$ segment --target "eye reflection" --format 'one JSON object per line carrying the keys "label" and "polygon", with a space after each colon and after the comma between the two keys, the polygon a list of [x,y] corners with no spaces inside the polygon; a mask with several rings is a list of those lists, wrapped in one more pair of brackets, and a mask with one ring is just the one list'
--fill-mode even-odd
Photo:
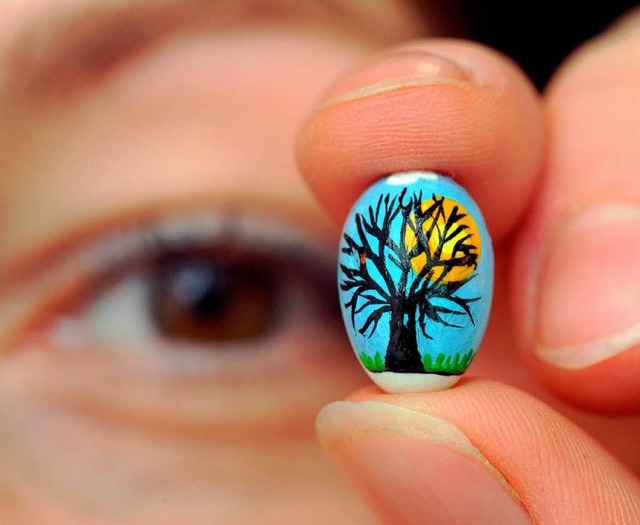
{"label": "eye reflection", "polygon": [[159,331],[166,337],[207,342],[250,339],[264,333],[272,325],[276,294],[272,276],[260,268],[253,268],[246,264],[228,264],[216,259],[215,254],[208,255],[189,255],[174,257],[163,263],[153,274],[150,297],[154,321]]}

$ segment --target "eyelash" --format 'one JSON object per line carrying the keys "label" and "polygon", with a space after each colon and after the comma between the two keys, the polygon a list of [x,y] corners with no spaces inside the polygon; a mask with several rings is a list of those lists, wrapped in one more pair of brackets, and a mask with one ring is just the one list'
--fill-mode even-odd
{"label": "eyelash", "polygon": [[[306,288],[307,301],[304,307],[311,310],[303,314],[314,321],[323,322],[338,320],[334,252],[327,244],[318,242],[317,236],[311,236],[302,229],[277,221],[268,221],[245,214],[229,213],[203,213],[160,220],[149,224],[140,224],[117,232],[98,242],[93,242],[86,248],[64,262],[65,266],[75,267],[74,262],[82,261],[79,267],[86,269],[80,277],[53,293],[50,300],[40,306],[23,332],[40,335],[50,329],[53,321],[65,315],[74,316],[111,285],[128,275],[150,268],[155,264],[175,255],[205,252],[213,253],[234,264],[260,260],[261,267],[274,276],[277,284],[286,288],[286,279],[298,279]],[[286,317],[292,313],[280,311],[270,332],[278,334],[291,320]],[[280,310],[292,306],[284,301],[277,305]],[[278,290],[281,301],[286,290]]]}

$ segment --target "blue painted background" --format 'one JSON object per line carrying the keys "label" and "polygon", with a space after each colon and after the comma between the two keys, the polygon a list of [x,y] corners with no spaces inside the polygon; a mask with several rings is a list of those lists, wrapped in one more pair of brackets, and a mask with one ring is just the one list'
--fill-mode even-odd
{"label": "blue painted background", "polygon": [[[434,339],[426,339],[418,328],[418,349],[421,355],[428,353],[434,357],[443,352],[446,356],[466,352],[472,348],[476,353],[486,330],[491,305],[493,288],[494,260],[490,237],[479,208],[464,189],[448,178],[431,173],[410,172],[383,179],[371,186],[356,202],[345,223],[341,244],[344,248],[344,232],[355,239],[359,238],[355,222],[355,213],[367,213],[369,206],[375,206],[381,194],[398,194],[407,186],[412,193],[422,191],[423,200],[430,198],[432,194],[447,197],[459,202],[473,218],[477,224],[482,238],[482,250],[475,272],[477,276],[460,288],[456,295],[463,297],[482,297],[479,301],[470,304],[475,326],[467,316],[455,316],[450,322],[464,327],[460,328],[449,327],[427,319],[427,333]],[[370,338],[359,334],[352,325],[350,310],[344,308],[344,304],[350,299],[352,292],[339,290],[343,316],[350,341],[357,355],[363,351],[373,358],[377,351],[384,357],[390,334],[389,329],[390,314],[384,313],[374,334]],[[402,217],[400,213],[392,223],[391,235],[400,246],[404,246],[404,235],[401,231]],[[348,255],[341,252],[339,262],[351,268],[357,268],[360,262],[358,255]],[[371,262],[366,262],[370,275],[386,289],[381,277]],[[356,327],[361,327],[372,310],[368,308],[356,315]],[[389,261],[388,267],[393,279],[398,281],[401,271]],[[377,240],[371,236],[370,241],[373,248],[378,248]],[[339,283],[345,279],[339,268],[338,279]]]}

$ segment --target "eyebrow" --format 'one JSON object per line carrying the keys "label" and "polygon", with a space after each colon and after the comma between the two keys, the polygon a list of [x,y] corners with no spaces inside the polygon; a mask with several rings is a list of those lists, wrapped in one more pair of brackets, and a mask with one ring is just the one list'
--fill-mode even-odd
{"label": "eyebrow", "polygon": [[206,4],[200,0],[143,0],[126,4],[110,5],[100,2],[47,14],[28,23],[11,45],[6,56],[6,83],[4,87],[14,98],[31,103],[44,103],[62,100],[84,90],[107,76],[122,64],[138,56],[172,34],[198,21],[198,11],[202,11]]}
{"label": "eyebrow", "polygon": [[397,41],[402,33],[406,33],[386,10],[372,6],[386,4],[389,0],[379,0],[366,6],[359,0],[221,0],[132,0],[114,3],[101,0],[91,0],[84,5],[62,8],[47,12],[28,22],[9,46],[5,56],[0,58],[0,71],[5,79],[0,89],[0,94],[7,95],[16,101],[38,106],[68,100],[98,84],[118,69],[175,34],[187,31],[216,27],[222,29],[231,27],[241,21],[280,21],[303,18],[317,24],[330,19],[353,34],[375,35],[381,44]]}

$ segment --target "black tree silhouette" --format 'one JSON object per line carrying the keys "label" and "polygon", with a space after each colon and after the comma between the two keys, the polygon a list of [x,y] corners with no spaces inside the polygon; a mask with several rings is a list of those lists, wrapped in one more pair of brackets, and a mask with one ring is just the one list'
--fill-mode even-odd
{"label": "black tree silhouette", "polygon": [[[465,316],[475,325],[470,305],[481,297],[464,298],[458,295],[459,290],[478,274],[469,271],[466,277],[451,280],[447,278],[455,268],[476,269],[478,260],[478,248],[473,235],[463,220],[468,215],[458,206],[445,206],[446,197],[433,195],[430,200],[424,201],[421,192],[408,196],[406,188],[394,197],[388,194],[381,195],[374,206],[369,206],[366,211],[355,215],[356,237],[344,233],[341,252],[352,257],[353,265],[341,264],[341,289],[349,299],[344,305],[349,312],[353,328],[365,337],[371,337],[388,313],[390,333],[384,364],[387,371],[425,373],[417,342],[418,328],[427,339],[432,339],[427,330],[429,322],[460,328],[453,320]],[[421,258],[424,264],[417,271],[416,258]],[[356,316],[365,318],[359,327]],[[411,234],[412,243],[407,242],[407,231]],[[394,265],[398,271],[389,271]],[[449,248],[445,256],[445,246]]]}

